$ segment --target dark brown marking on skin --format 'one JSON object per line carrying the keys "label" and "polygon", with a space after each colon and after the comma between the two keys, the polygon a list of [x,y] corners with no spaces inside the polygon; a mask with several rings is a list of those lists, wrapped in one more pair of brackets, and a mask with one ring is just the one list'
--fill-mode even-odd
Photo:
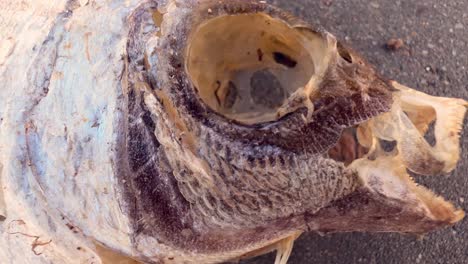
{"label": "dark brown marking on skin", "polygon": [[217,102],[220,107],[221,105],[221,100],[219,94],[219,92],[221,87],[221,83],[218,79],[215,84],[216,86],[214,94]]}
{"label": "dark brown marking on skin", "polygon": [[176,233],[180,232],[190,224],[188,211],[189,206],[177,187],[177,183],[163,154],[159,151],[157,161],[153,162],[140,173],[135,180],[135,187],[140,191],[138,198],[141,204],[141,212],[144,213],[142,220],[141,225],[151,226],[153,230],[157,230],[162,233],[156,235],[169,240]]}
{"label": "dark brown marking on skin", "polygon": [[[144,83],[157,93],[159,99],[165,107],[165,113],[174,118],[173,122],[183,131],[185,127],[183,121],[178,119],[177,111],[160,89],[152,89],[156,81],[145,80],[146,73],[136,72],[138,68],[138,58],[141,58],[141,51],[140,47],[144,46],[145,36],[150,36],[151,32],[146,35],[140,33],[141,23],[151,18],[151,10],[155,10],[156,6],[154,2],[148,2],[137,9],[130,19],[129,24],[131,25],[130,34],[127,50],[129,62],[125,79],[129,81],[123,83],[126,99],[125,115],[127,119],[123,121],[122,126],[125,130],[123,137],[118,139],[118,153],[115,163],[118,168],[119,181],[125,194],[126,209],[132,222],[135,236],[144,233],[149,235],[160,241],[164,241],[166,245],[175,247],[182,243],[176,234],[187,228],[191,228],[192,221],[188,212],[190,206],[180,192],[171,167],[169,166],[162,146],[155,135],[155,129],[161,125],[148,109],[143,99],[144,93],[137,87]],[[186,148],[190,149],[190,133],[183,140]],[[147,65],[146,70],[150,69]]]}
{"label": "dark brown marking on skin", "polygon": [[261,49],[257,49],[257,53],[258,61],[261,61],[259,62],[263,61],[263,58],[264,54],[262,50]]}
{"label": "dark brown marking on skin", "polygon": [[231,81],[229,81],[227,91],[227,93],[224,100],[224,107],[229,109],[233,107],[238,97],[238,91],[236,85]]}
{"label": "dark brown marking on skin", "polygon": [[129,170],[125,177],[126,185],[127,202],[134,205],[130,211],[130,216],[137,221],[134,222],[136,235],[140,232],[147,232],[159,240],[175,245],[181,243],[177,237],[173,238],[174,233],[178,233],[192,224],[188,213],[189,205],[180,192],[176,181],[159,142],[156,138],[154,132],[156,125],[156,121],[152,118],[150,113],[141,99],[143,93],[139,92],[134,92],[132,98],[128,102],[128,106],[129,116],[141,116],[141,122],[135,121],[128,125],[127,140],[127,159],[129,166]]}
{"label": "dark brown marking on skin", "polygon": [[130,129],[128,133],[128,151],[130,168],[134,171],[141,167],[148,162],[151,157],[148,153],[149,153],[148,149],[150,146],[144,140],[150,136],[147,134],[146,129],[142,131],[135,129]]}

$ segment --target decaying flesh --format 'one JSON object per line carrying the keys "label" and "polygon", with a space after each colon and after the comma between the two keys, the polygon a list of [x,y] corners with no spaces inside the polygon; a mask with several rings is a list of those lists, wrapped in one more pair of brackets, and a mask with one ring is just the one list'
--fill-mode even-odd
{"label": "decaying flesh", "polygon": [[[180,263],[215,263],[246,258],[277,250],[276,264],[286,263],[295,240],[302,232],[392,232],[420,234],[457,223],[464,217],[464,212],[413,181],[408,171],[425,175],[446,174],[455,169],[459,156],[459,136],[467,105],[465,100],[430,96],[379,76],[372,66],[330,34],[261,1],[191,1],[73,1],[57,0],[52,2],[24,1],[20,4],[10,0],[0,3],[0,32],[2,49],[0,53],[0,80],[5,86],[0,93],[0,259],[12,263]],[[424,138],[433,122],[436,145],[430,145]]]}

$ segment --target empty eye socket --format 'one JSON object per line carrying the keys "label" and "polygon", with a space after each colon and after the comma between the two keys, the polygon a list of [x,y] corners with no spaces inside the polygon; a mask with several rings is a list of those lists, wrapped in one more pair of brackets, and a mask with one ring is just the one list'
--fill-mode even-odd
{"label": "empty eye socket", "polygon": [[201,24],[193,31],[187,46],[186,67],[187,72],[193,84],[197,89],[200,99],[213,110],[227,118],[247,124],[255,124],[272,121],[277,118],[277,111],[295,91],[305,86],[313,75],[316,67],[313,60],[319,60],[323,53],[321,39],[313,39],[309,44],[303,34],[280,20],[261,13],[251,14],[227,15],[211,19]]}

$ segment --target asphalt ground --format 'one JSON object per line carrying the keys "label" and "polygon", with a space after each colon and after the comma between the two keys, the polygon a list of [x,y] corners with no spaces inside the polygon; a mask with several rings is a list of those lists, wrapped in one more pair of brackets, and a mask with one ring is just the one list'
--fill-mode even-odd
{"label": "asphalt ground", "polygon": [[[352,0],[271,0],[267,2],[277,5],[316,25],[320,25],[358,51],[386,77],[397,80],[401,83],[433,95],[468,99],[468,0],[439,1],[435,0],[397,1],[384,0],[376,1]],[[423,237],[394,234],[351,233],[322,236],[315,234],[304,234],[296,243],[289,264],[298,264],[307,263],[316,264],[327,263],[344,264],[365,263],[394,264],[419,263],[436,264],[443,263],[468,263],[468,218],[453,227],[433,232]],[[461,159],[457,169],[452,174],[429,177],[416,177],[417,182],[428,187],[468,212],[468,138],[467,119],[466,119],[461,141],[462,149]],[[242,263],[270,264],[274,263],[274,254],[268,254]],[[396,51],[391,51],[386,48],[387,42],[393,38],[403,40],[404,46]]]}

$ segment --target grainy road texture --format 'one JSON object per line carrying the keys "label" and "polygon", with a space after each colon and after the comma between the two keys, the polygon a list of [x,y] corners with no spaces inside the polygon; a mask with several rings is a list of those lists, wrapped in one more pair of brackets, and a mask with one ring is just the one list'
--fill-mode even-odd
{"label": "grainy road texture", "polygon": [[[320,24],[356,49],[375,65],[382,74],[409,86],[433,95],[457,97],[468,99],[468,0],[439,1],[435,0],[411,1],[391,1],[385,0],[375,1],[353,0],[271,0],[267,2],[273,3],[315,24]],[[468,263],[468,219],[454,227],[432,233],[421,238],[392,234],[338,234],[322,237],[315,234],[305,234],[297,242],[289,262],[291,264],[307,263],[316,264],[327,263],[344,264],[365,263],[394,264],[419,263]],[[460,163],[456,171],[450,175],[427,177],[417,177],[416,180],[468,211],[468,130],[466,124],[461,142],[463,150]],[[399,50],[391,52],[385,49],[385,44],[392,38],[401,38],[406,45]],[[270,254],[244,263],[274,263],[274,255]]]}

